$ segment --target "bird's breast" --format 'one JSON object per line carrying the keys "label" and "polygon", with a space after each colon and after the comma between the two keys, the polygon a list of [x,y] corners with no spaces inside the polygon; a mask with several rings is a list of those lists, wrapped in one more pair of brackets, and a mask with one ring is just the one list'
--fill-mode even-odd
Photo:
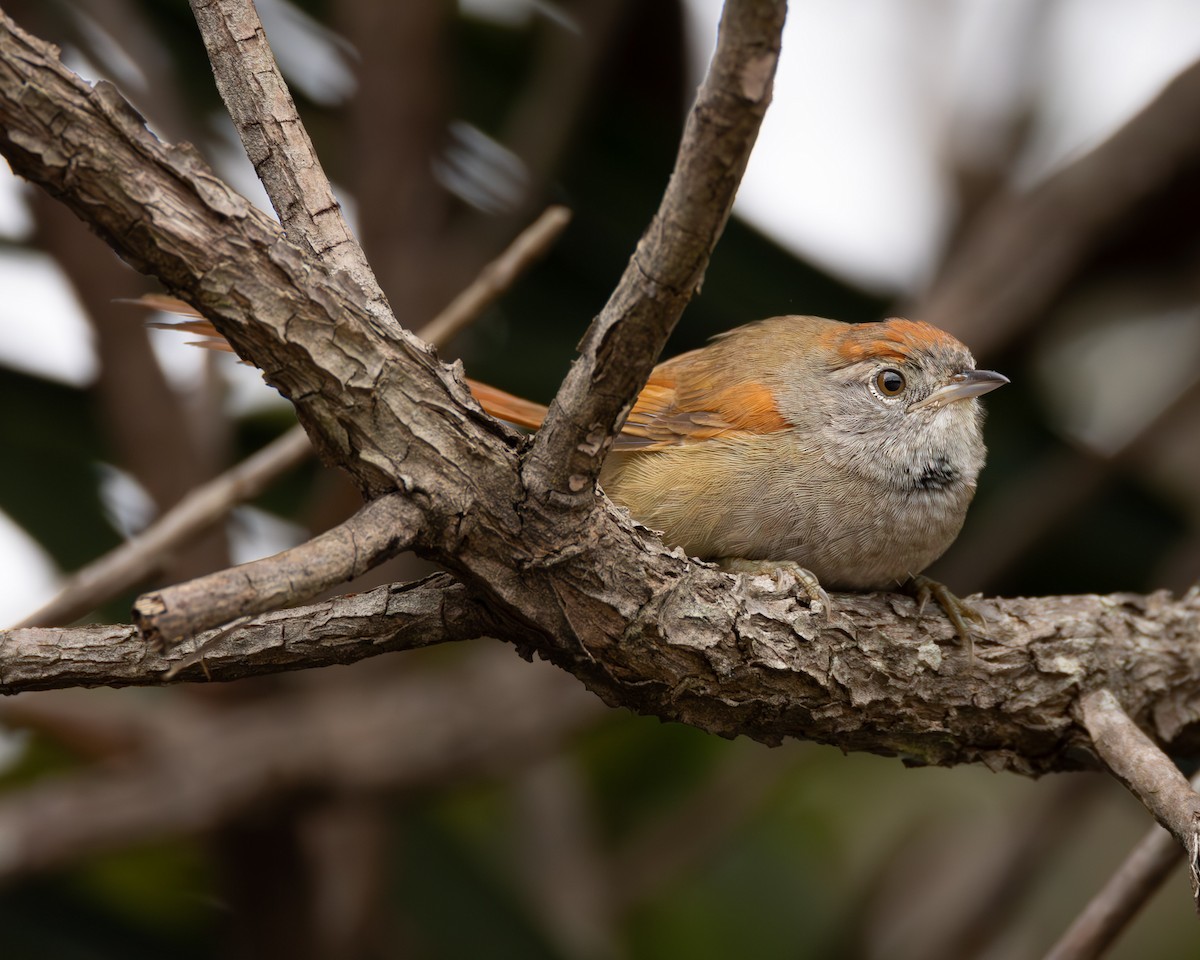
{"label": "bird's breast", "polygon": [[828,589],[886,588],[922,571],[948,547],[959,531],[974,489],[973,475],[968,481],[950,459],[932,457],[905,484],[868,475],[829,462],[795,436],[777,433],[769,436],[742,436],[641,453],[613,454],[606,465],[600,481],[609,496],[645,525],[662,532],[664,541],[702,559],[738,558],[796,562],[812,571]]}

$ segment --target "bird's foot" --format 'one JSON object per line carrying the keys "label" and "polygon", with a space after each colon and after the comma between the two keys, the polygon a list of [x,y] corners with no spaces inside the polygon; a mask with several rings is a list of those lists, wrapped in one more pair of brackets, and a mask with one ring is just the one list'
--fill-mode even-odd
{"label": "bird's foot", "polygon": [[810,610],[824,620],[830,619],[831,603],[828,594],[822,587],[814,573],[792,561],[774,561],[727,557],[717,561],[718,566],[727,572],[771,576],[779,587],[788,587],[787,578],[793,579],[808,597]]}
{"label": "bird's foot", "polygon": [[983,615],[970,604],[960,598],[942,583],[921,574],[910,578],[901,585],[901,589],[915,599],[918,605],[918,619],[923,613],[926,605],[930,599],[935,600],[947,616],[968,653],[969,661],[974,663],[974,632],[987,636],[987,624]]}

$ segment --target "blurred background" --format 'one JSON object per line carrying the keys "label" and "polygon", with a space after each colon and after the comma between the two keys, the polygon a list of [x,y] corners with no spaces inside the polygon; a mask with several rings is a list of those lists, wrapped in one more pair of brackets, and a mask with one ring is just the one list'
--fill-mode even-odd
{"label": "blurred background", "polygon": [[[565,675],[478,642],[252,682],[168,689],[30,693],[0,701],[0,834],[22,842],[0,846],[0,927],[8,957],[672,957],[1023,958],[1043,953],[1150,823],[1114,780],[1079,774],[1033,782],[980,769],[906,770],[898,761],[791,742],[773,750],[607,709]],[[990,461],[961,539],[931,573],[962,594],[1186,590],[1200,575],[1200,65],[1200,8],[1189,0],[858,0],[795,0],[790,13],[775,97],[728,229],[668,352],[765,315],[804,312],[863,322],[902,312],[947,328],[1014,384],[987,400]],[[551,202],[573,210],[572,225],[506,296],[440,352],[476,377],[538,400],[548,400],[656,206],[720,16],[716,0],[340,0],[259,0],[259,14],[327,170],[401,323],[419,329]],[[295,424],[289,408],[251,369],[145,326],[145,315],[117,301],[154,290],[62,209],[0,169],[0,624],[32,615],[75,570],[137,533],[195,486],[248,456]],[[4,9],[87,78],[113,80],[163,139],[194,142],[222,177],[270,210],[218,98],[187,3],[178,0],[8,0]],[[357,505],[348,482],[309,460],[82,620],[124,622],[136,592],[280,550],[344,519]],[[1196,919],[1180,872],[1121,941],[1112,956],[1194,957]],[[425,572],[404,559],[365,577],[360,588]]]}

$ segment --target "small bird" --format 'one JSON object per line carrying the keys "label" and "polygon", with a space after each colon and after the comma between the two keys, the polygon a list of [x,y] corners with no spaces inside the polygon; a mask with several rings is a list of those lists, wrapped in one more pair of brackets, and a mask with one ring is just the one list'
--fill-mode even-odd
{"label": "small bird", "polygon": [[[830,609],[825,589],[863,590],[900,588],[940,603],[973,656],[969,620],[982,621],[975,610],[921,572],[945,552],[960,531],[985,460],[980,397],[1010,381],[997,372],[975,369],[974,359],[961,341],[926,323],[897,318],[857,325],[811,316],[780,316],[752,323],[718,335],[707,345],[656,365],[614,442],[599,479],[605,493],[641,523],[660,532],[665,543],[736,573],[790,572],[806,590],[814,608]],[[470,379],[467,384],[484,410],[497,418],[536,431],[548,408]],[[213,327],[181,301],[149,294],[140,304],[197,318],[169,326],[203,335],[200,346],[230,349]]]}
{"label": "small bird", "polygon": [[[959,533],[985,460],[980,397],[1010,381],[999,373],[976,369],[973,357],[960,341],[929,324],[902,319],[856,325],[810,316],[781,316],[752,323],[717,336],[710,344],[657,365],[637,399],[601,472],[600,483],[607,495],[643,524],[660,532],[665,543],[735,571],[766,572],[782,564],[798,576],[816,603],[828,603],[822,588],[853,590],[905,588],[939,602],[969,644],[967,620],[979,617],[943,586],[919,575],[949,547]],[[480,405],[496,417],[533,430],[541,424],[547,409],[478,382],[467,381]]]}

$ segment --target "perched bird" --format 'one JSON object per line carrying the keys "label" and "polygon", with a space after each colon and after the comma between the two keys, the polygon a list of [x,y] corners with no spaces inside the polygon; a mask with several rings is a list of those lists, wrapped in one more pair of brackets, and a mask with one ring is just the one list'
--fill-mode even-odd
{"label": "perched bird", "polygon": [[[928,324],[901,319],[855,325],[810,316],[783,316],[745,325],[655,367],[615,442],[601,474],[601,485],[611,499],[686,553],[736,570],[761,571],[782,563],[792,566],[817,603],[826,599],[818,587],[853,590],[909,588],[938,600],[964,636],[971,610],[939,584],[918,575],[950,546],[960,530],[985,459],[980,396],[1009,382],[1001,373],[979,370],[962,342]],[[547,409],[477,382],[468,382],[479,403],[494,416],[535,430]]]}
{"label": "perched bird", "polygon": [[[665,543],[736,572],[790,571],[805,588],[814,605],[829,610],[826,590],[908,589],[924,601],[937,599],[971,650],[969,620],[979,616],[941,584],[920,574],[951,545],[961,528],[985,459],[980,397],[1010,381],[999,373],[978,369],[964,344],[929,324],[902,319],[856,325],[810,316],[781,316],[742,326],[655,367],[614,443],[599,478],[605,493],[640,522],[660,532]],[[469,379],[474,398],[493,416],[530,429],[539,428],[547,408]],[[198,318],[173,326],[212,338],[220,335],[185,303],[150,295],[141,304]],[[222,339],[209,339],[199,345],[229,349]]]}

